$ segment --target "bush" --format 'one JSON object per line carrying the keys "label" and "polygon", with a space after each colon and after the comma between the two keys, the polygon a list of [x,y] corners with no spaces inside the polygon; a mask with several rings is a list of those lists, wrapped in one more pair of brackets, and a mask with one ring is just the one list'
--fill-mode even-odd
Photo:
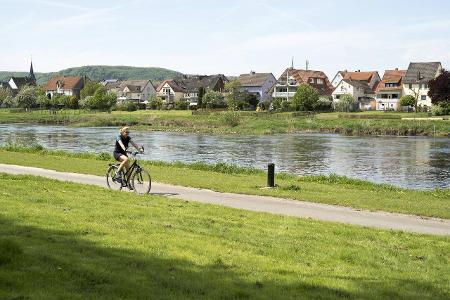
{"label": "bush", "polygon": [[163,104],[163,102],[161,98],[157,96],[150,96],[148,100],[148,107],[151,109],[155,109],[160,110],[162,108]]}
{"label": "bush", "polygon": [[257,105],[263,110],[269,110],[271,103],[269,100],[266,100],[261,102]]}
{"label": "bush", "polygon": [[442,102],[441,102],[436,105],[433,105],[431,109],[433,115],[438,116],[450,115],[450,103]]}
{"label": "bush", "polygon": [[19,92],[16,96],[14,102],[14,106],[21,108],[32,108],[37,106],[37,97],[36,88],[32,86],[24,86]]}
{"label": "bush", "polygon": [[416,103],[416,102],[415,98],[411,95],[405,95],[400,98],[400,105],[404,107],[415,107]]}
{"label": "bush", "polygon": [[203,96],[203,100],[202,101],[204,107],[211,109],[218,108],[222,108],[226,107],[226,105],[223,94],[222,93],[210,90]]}
{"label": "bush", "polygon": [[335,103],[335,110],[341,112],[352,112],[356,111],[356,103],[352,95],[348,94],[344,94],[339,98],[338,102]]}
{"label": "bush", "polygon": [[319,101],[319,94],[317,90],[313,87],[307,84],[301,84],[297,90],[297,91],[294,96],[292,102],[292,108],[298,111],[314,111],[316,108]]}
{"label": "bush", "polygon": [[332,110],[333,104],[332,106],[333,102],[332,99],[326,98],[320,98],[318,102],[316,103],[315,110],[320,111],[328,111]]}
{"label": "bush", "polygon": [[184,110],[188,109],[189,105],[188,101],[180,100],[175,103],[175,109],[180,110]]}
{"label": "bush", "polygon": [[292,103],[291,101],[283,100],[281,103],[281,110],[284,111],[289,111],[293,109]]}
{"label": "bush", "polygon": [[272,101],[272,106],[273,110],[280,110],[282,109],[281,104],[283,101],[283,99],[281,98],[273,98]]}
{"label": "bush", "polygon": [[129,101],[125,101],[118,104],[114,107],[114,110],[121,111],[136,111],[138,110],[138,106],[135,102]]}
{"label": "bush", "polygon": [[223,114],[223,123],[231,127],[235,127],[239,125],[241,120],[239,113],[235,112],[227,112]]}
{"label": "bush", "polygon": [[4,101],[10,97],[12,97],[12,94],[10,89],[4,88],[0,88],[0,108],[3,105]]}
{"label": "bush", "polygon": [[80,105],[82,108],[93,109],[108,110],[115,106],[117,102],[117,95],[111,92],[108,92],[106,88],[102,86],[96,90],[93,96],[88,96],[83,99],[80,101]]}

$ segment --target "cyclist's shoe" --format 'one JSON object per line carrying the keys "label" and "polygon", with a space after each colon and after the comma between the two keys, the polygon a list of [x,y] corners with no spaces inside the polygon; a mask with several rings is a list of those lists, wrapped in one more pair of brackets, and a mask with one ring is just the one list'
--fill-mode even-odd
{"label": "cyclist's shoe", "polygon": [[123,174],[120,170],[120,172],[118,172],[114,175],[112,179],[114,179],[112,180],[119,183],[123,183]]}

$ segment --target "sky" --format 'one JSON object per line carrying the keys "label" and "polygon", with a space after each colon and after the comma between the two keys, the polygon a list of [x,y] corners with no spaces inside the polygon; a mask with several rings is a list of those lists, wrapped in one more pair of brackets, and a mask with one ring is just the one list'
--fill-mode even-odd
{"label": "sky", "polygon": [[335,1],[271,0],[185,1],[173,0],[169,1],[137,0],[125,1],[107,0],[0,0],[0,71],[28,71],[31,55],[35,72],[57,71],[65,68],[87,65],[124,65],[144,67],[162,67],[190,74],[216,74],[237,75],[250,72],[272,72],[277,78],[294,57],[294,68],[304,68],[307,59],[310,69],[325,71],[331,80],[338,70],[379,70],[381,77],[385,69],[406,69],[410,61],[440,61],[445,68],[450,68],[450,0],[432,0],[363,1],[345,0]]}

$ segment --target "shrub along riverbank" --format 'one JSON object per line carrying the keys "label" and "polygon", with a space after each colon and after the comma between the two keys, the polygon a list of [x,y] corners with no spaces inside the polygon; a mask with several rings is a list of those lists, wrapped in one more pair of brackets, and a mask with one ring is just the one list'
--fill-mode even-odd
{"label": "shrub along riverbank", "polygon": [[[277,189],[262,189],[266,183],[266,173],[260,170],[244,168],[225,164],[207,165],[202,163],[188,164],[178,162],[174,163],[143,161],[143,165],[150,170],[153,180],[164,183],[209,189],[221,192],[230,192],[246,194],[262,195],[329,204],[347,206],[361,209],[403,213],[450,219],[450,189],[438,189],[430,191],[421,191],[405,189],[383,184],[376,184],[335,175],[325,176],[299,176],[282,173],[276,175]],[[81,154],[76,154],[59,151],[48,151],[41,147],[23,148],[12,145],[0,148],[0,162],[4,163],[45,168],[59,171],[85,173],[103,176],[106,171],[107,163],[112,159],[109,154],[98,155],[85,153]]]}
{"label": "shrub along riverbank", "polygon": [[[154,196],[144,197],[97,187],[64,182],[29,176],[0,175],[0,299],[283,299],[447,299],[450,289],[447,280],[450,274],[448,250],[450,246],[449,237],[442,237],[387,231],[259,213]],[[64,159],[62,155],[53,159]],[[91,165],[95,161],[86,159]]]}
{"label": "shrub along riverbank", "polygon": [[420,113],[382,113],[378,112],[358,113],[325,113],[313,115],[301,113],[276,113],[272,114],[265,112],[198,112],[194,114],[190,111],[168,111],[104,112],[92,112],[79,110],[45,111],[12,111],[3,109],[0,113],[0,123],[10,123],[53,124],[77,126],[114,126],[131,125],[140,130],[211,133],[218,134],[238,134],[255,135],[302,132],[318,132],[337,133],[349,135],[400,135],[405,136],[409,135],[450,136],[450,121],[424,120],[401,120],[402,117],[415,117],[426,118],[428,114]]}

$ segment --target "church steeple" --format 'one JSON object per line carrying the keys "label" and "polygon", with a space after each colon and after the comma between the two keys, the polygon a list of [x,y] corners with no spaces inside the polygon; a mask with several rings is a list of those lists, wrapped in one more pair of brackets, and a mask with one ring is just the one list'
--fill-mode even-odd
{"label": "church steeple", "polygon": [[34,73],[32,60],[31,59],[30,72],[29,77],[35,81],[36,79]]}

